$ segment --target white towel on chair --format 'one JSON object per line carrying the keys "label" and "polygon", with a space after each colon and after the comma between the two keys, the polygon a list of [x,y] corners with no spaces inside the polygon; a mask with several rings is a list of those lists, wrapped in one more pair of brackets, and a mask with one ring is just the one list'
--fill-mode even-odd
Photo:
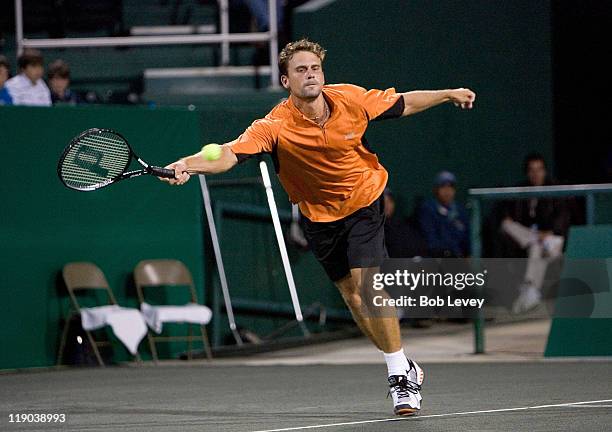
{"label": "white towel on chair", "polygon": [[153,306],[143,302],[141,305],[141,310],[149,327],[159,334],[162,330],[162,326],[164,322],[203,324],[209,323],[212,317],[212,311],[206,306],[194,303],[189,303],[182,306]]}
{"label": "white towel on chair", "polygon": [[118,305],[103,306],[88,308],[81,308],[81,315],[82,327],[88,331],[97,329],[106,325],[110,325],[115,335],[126,347],[134,356],[137,352],[138,346],[142,339],[146,336],[147,330],[145,321],[141,312],[133,308],[125,308]]}

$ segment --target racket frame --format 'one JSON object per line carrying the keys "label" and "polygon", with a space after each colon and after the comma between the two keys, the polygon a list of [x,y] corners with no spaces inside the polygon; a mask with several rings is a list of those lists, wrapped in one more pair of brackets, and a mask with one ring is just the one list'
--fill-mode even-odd
{"label": "racket frame", "polygon": [[[167,173],[167,169],[149,165],[138,156],[133,150],[126,138],[122,135],[114,130],[106,128],[91,128],[82,132],[71,140],[64,150],[58,162],[57,173],[60,180],[67,188],[80,191],[93,191],[107,186],[122,180],[147,174],[168,177]],[[62,166],[64,161],[70,150],[86,136],[92,136],[101,134],[103,133],[111,133],[122,139],[127,147],[129,155],[128,159],[120,174],[112,178],[94,185],[77,188],[66,183],[62,175]],[[139,170],[126,171],[131,163],[134,158],[143,168]]]}

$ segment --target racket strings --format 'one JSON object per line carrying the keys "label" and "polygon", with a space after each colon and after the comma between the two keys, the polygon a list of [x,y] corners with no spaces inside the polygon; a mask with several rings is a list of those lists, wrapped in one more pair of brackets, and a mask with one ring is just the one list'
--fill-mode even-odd
{"label": "racket strings", "polygon": [[61,163],[60,174],[66,185],[73,188],[86,190],[95,188],[116,178],[126,169],[130,161],[131,155],[130,149],[124,139],[110,132],[88,134],[82,136],[72,145]]}

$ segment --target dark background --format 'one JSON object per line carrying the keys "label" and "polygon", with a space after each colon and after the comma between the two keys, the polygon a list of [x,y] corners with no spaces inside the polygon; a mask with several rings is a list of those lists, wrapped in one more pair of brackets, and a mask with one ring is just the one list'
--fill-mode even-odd
{"label": "dark background", "polygon": [[612,31],[612,8],[610,2],[593,0],[586,1],[552,1],[552,30],[554,157],[556,168],[554,174],[561,182],[576,183],[612,182],[612,135],[610,127],[612,97],[610,93],[610,66]]}

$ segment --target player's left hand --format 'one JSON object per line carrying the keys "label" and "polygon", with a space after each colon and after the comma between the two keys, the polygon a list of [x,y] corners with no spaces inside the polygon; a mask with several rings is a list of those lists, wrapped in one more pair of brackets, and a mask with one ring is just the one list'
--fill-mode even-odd
{"label": "player's left hand", "polygon": [[450,91],[450,96],[449,94],[450,99],[454,104],[454,105],[463,109],[472,109],[476,96],[474,92],[469,89],[465,88],[460,88],[456,89]]}

